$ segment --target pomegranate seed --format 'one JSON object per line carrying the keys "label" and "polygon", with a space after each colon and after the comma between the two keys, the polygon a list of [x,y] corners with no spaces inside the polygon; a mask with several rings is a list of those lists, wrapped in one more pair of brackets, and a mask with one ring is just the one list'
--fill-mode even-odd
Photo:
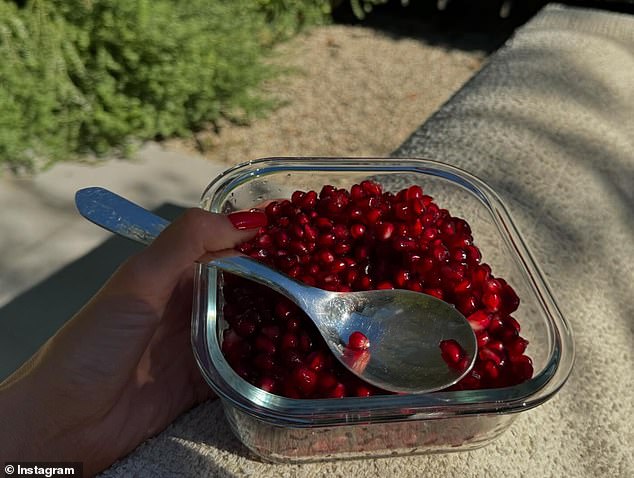
{"label": "pomegranate seed", "polygon": [[521,337],[515,337],[507,346],[508,353],[512,357],[523,355],[527,347],[529,342],[525,339]]}
{"label": "pomegranate seed", "polygon": [[315,226],[320,230],[330,231],[333,227],[333,222],[329,219],[325,217],[319,217],[315,218]]}
{"label": "pomegranate seed", "polygon": [[458,362],[455,366],[455,368],[459,371],[465,371],[468,367],[470,363],[470,358],[467,356],[463,356]]}
{"label": "pomegranate seed", "polygon": [[292,383],[288,382],[283,384],[283,388],[283,392],[282,392],[284,396],[289,398],[298,399],[302,398],[302,395],[297,388]]}
{"label": "pomegranate seed", "polygon": [[291,198],[292,203],[296,205],[300,205],[305,195],[305,193],[301,191],[296,191],[292,193]]}
{"label": "pomegranate seed", "polygon": [[363,224],[360,224],[356,223],[358,224],[353,224],[350,229],[350,234],[354,239],[358,239],[362,237],[365,234],[366,228]]}
{"label": "pomegranate seed", "polygon": [[505,348],[502,342],[496,341],[490,341],[488,345],[488,348],[496,352],[501,356],[505,356]]}
{"label": "pomegranate seed", "polygon": [[487,377],[492,380],[496,380],[499,376],[500,372],[499,371],[498,365],[497,365],[492,361],[485,361],[484,363],[483,374]]}
{"label": "pomegranate seed", "polygon": [[393,213],[397,219],[404,221],[408,220],[410,216],[410,211],[408,203],[402,202],[396,204],[392,206]]}
{"label": "pomegranate seed", "polygon": [[311,275],[304,275],[300,277],[300,280],[307,285],[314,286],[318,285],[317,284],[316,279]]}
{"label": "pomegranate seed", "polygon": [[237,334],[243,337],[248,337],[254,334],[257,329],[257,325],[255,321],[247,317],[239,317],[233,326],[233,328]]}
{"label": "pomegranate seed", "polygon": [[488,279],[484,284],[484,291],[494,294],[500,293],[502,290],[502,284],[499,280],[495,279]]}
{"label": "pomegranate seed", "polygon": [[481,310],[474,313],[467,317],[467,319],[472,328],[476,332],[481,332],[487,328],[491,320],[491,316]]}
{"label": "pomegranate seed", "polygon": [[335,239],[341,240],[346,239],[348,238],[349,234],[348,228],[343,224],[336,224],[333,228],[333,233],[335,237]]}
{"label": "pomegranate seed", "polygon": [[259,388],[270,393],[275,393],[275,391],[278,387],[278,385],[276,381],[271,377],[267,376],[263,376],[258,380],[257,385]]}
{"label": "pomegranate seed", "polygon": [[420,186],[416,185],[414,185],[409,187],[406,191],[406,197],[408,200],[417,199],[422,199],[423,197],[423,190]]}
{"label": "pomegranate seed", "polygon": [[312,370],[306,367],[300,366],[295,369],[292,375],[293,383],[294,386],[306,395],[309,395],[313,393],[317,386],[317,374]]}
{"label": "pomegranate seed", "polygon": [[377,183],[368,180],[364,180],[360,185],[363,190],[364,191],[369,195],[371,195],[376,196],[381,195],[382,191],[380,185]]}
{"label": "pomegranate seed", "polygon": [[458,299],[457,304],[458,309],[463,315],[467,316],[472,314],[477,311],[478,305],[477,301],[473,295],[466,295],[468,296],[463,296]]}
{"label": "pomegranate seed", "polygon": [[329,247],[334,245],[336,241],[335,235],[331,233],[326,233],[319,235],[316,242],[318,246],[325,247]]}
{"label": "pomegranate seed", "polygon": [[516,357],[512,357],[512,364],[516,378],[520,381],[516,382],[519,383],[532,377],[533,372],[533,368],[532,361],[527,355],[521,355]]}
{"label": "pomegranate seed", "polygon": [[354,184],[351,188],[350,194],[353,201],[357,201],[365,197],[365,192],[362,186],[358,184]]}
{"label": "pomegranate seed", "polygon": [[489,342],[490,341],[490,337],[487,331],[486,330],[482,330],[480,331],[476,331],[477,344],[478,348],[482,348],[486,346]]}
{"label": "pomegranate seed", "polygon": [[503,321],[499,315],[495,314],[496,315],[493,315],[489,324],[488,327],[489,332],[494,335],[499,335],[503,331],[505,326]]}
{"label": "pomegranate seed", "polygon": [[375,232],[377,239],[384,241],[388,240],[392,235],[394,231],[394,225],[389,222],[384,222],[377,225]]}
{"label": "pomegranate seed", "polygon": [[275,354],[276,350],[275,342],[265,335],[258,335],[254,341],[254,345],[255,349],[261,352],[267,353],[271,355]]}
{"label": "pomegranate seed", "polygon": [[442,221],[439,227],[441,232],[444,236],[451,236],[455,235],[456,231],[455,225],[453,219],[449,219]]}
{"label": "pomegranate seed", "polygon": [[290,332],[287,332],[282,336],[281,341],[281,348],[282,350],[293,349],[298,347],[298,339],[296,335]]}
{"label": "pomegranate seed", "polygon": [[468,245],[465,247],[466,261],[472,264],[477,264],[480,262],[481,258],[481,254],[478,248],[472,245]]}
{"label": "pomegranate seed", "polygon": [[423,291],[423,287],[421,283],[418,281],[410,280],[405,284],[405,288],[409,290],[417,292],[421,292]]}
{"label": "pomegranate seed", "polygon": [[357,281],[357,285],[356,289],[361,290],[370,290],[373,288],[372,285],[372,280],[369,276],[365,275],[362,275]]}
{"label": "pomegranate seed", "polygon": [[299,340],[298,344],[299,348],[302,352],[307,352],[311,351],[313,347],[313,343],[311,337],[310,339],[310,335],[305,331],[302,331],[299,336]]}
{"label": "pomegranate seed", "polygon": [[286,319],[285,323],[287,332],[295,332],[299,330],[301,324],[300,319],[300,318],[292,316]]}
{"label": "pomegranate seed", "polygon": [[[383,191],[378,183],[368,180],[352,186],[349,191],[325,184],[320,191],[296,191],[287,199],[272,201],[264,208],[268,224],[260,228],[253,239],[239,245],[235,248],[305,283],[328,290],[339,291],[403,288],[432,295],[453,304],[468,320],[477,335],[478,351],[473,370],[451,389],[460,390],[508,386],[530,379],[533,373],[532,361],[525,354],[528,343],[520,334],[520,324],[510,315],[518,309],[520,302],[515,290],[503,279],[494,277],[489,265],[482,262],[482,254],[473,242],[471,229],[465,220],[454,216],[440,206],[416,184],[392,194]],[[221,349],[228,362],[241,377],[264,390],[291,398],[366,396],[385,392],[360,382],[341,367],[321,340],[313,340],[313,325],[294,303],[263,287],[228,274],[223,274],[223,316],[229,328],[223,335]],[[446,340],[441,349],[444,358],[454,368],[462,370],[470,361],[458,344]],[[355,349],[351,333],[348,356],[351,366],[361,371],[367,364],[370,355],[365,348]]]}
{"label": "pomegranate seed", "polygon": [[281,329],[278,325],[272,324],[266,324],[261,327],[261,332],[264,336],[268,337],[271,341],[275,341],[280,337],[281,333]]}
{"label": "pomegranate seed", "polygon": [[394,285],[389,281],[381,281],[376,285],[376,289],[379,290],[384,290],[395,289]]}
{"label": "pomegranate seed", "polygon": [[[428,226],[423,229],[422,234],[422,238],[428,241],[430,241],[436,238],[438,234],[438,229],[434,227]],[[447,258],[448,256],[449,255],[447,251]]]}
{"label": "pomegranate seed", "polygon": [[468,293],[471,289],[472,285],[471,281],[467,279],[462,279],[454,288],[454,293],[459,294],[463,294]]}
{"label": "pomegranate seed", "polygon": [[335,243],[334,249],[333,249],[336,254],[340,256],[347,254],[351,249],[351,245],[345,242],[341,242],[336,244]]}
{"label": "pomegranate seed", "polygon": [[305,243],[298,240],[291,240],[289,245],[289,249],[294,253],[298,254],[299,255],[304,255],[308,254],[309,251]]}
{"label": "pomegranate seed", "polygon": [[318,235],[318,231],[316,227],[314,227],[309,224],[305,224],[303,228],[303,237],[305,238],[307,242],[310,242],[315,243],[317,239]]}
{"label": "pomegranate seed", "polygon": [[275,362],[271,354],[262,353],[257,355],[256,355],[253,361],[254,366],[261,371],[269,371],[273,369],[275,365]]}
{"label": "pomegranate seed", "polygon": [[367,247],[363,246],[358,246],[354,252],[355,259],[359,261],[361,261],[367,259],[369,255],[369,250]]}
{"label": "pomegranate seed", "polygon": [[347,263],[343,260],[335,260],[330,266],[330,271],[333,273],[338,273],[344,271],[347,267]]}
{"label": "pomegranate seed", "polygon": [[452,339],[440,341],[440,345],[441,354],[446,363],[450,365],[457,365],[460,361],[464,354],[464,350],[456,340]]}
{"label": "pomegranate seed", "polygon": [[337,189],[330,185],[327,185],[323,186],[319,194],[319,198],[321,199],[325,199],[331,196],[336,190]]}
{"label": "pomegranate seed", "polygon": [[[317,385],[319,390],[323,391],[327,391],[333,389],[338,383],[336,376],[332,373],[328,372],[323,372],[318,375],[318,383]],[[318,371],[318,370],[312,369]]]}
{"label": "pomegranate seed", "polygon": [[301,202],[300,203],[300,207],[301,207],[306,210],[310,210],[315,207],[315,206],[317,202],[317,193],[314,191],[308,191],[304,196]]}
{"label": "pomegranate seed", "polygon": [[287,319],[295,316],[297,309],[293,303],[286,299],[283,299],[278,301],[275,305],[274,314],[276,318],[283,319]]}
{"label": "pomegranate seed", "polygon": [[505,325],[514,329],[519,333],[521,331],[521,327],[518,321],[511,316],[506,316],[504,320]]}
{"label": "pomegranate seed", "polygon": [[519,298],[513,288],[507,284],[505,284],[501,292],[502,296],[502,304],[501,309],[505,312],[503,313],[509,314],[517,310],[520,302]]}
{"label": "pomegranate seed", "polygon": [[355,395],[358,397],[369,397],[373,395],[373,392],[370,387],[362,384],[356,387],[355,391]]}
{"label": "pomegranate seed", "polygon": [[372,225],[377,224],[382,215],[382,214],[381,210],[373,208],[369,208],[371,209],[366,210],[363,215],[364,222],[368,225]]}
{"label": "pomegranate seed", "polygon": [[324,250],[318,254],[318,258],[322,264],[330,264],[334,262],[335,258],[334,254],[328,250]]}
{"label": "pomegranate seed", "polygon": [[485,307],[491,312],[495,312],[499,310],[501,303],[501,298],[497,293],[489,292],[482,295],[482,302]]}
{"label": "pomegranate seed", "polygon": [[489,361],[494,363],[498,366],[502,366],[504,362],[504,358],[497,353],[493,350],[489,348],[483,348],[478,351],[478,355],[480,359],[484,362]]}
{"label": "pomegranate seed", "polygon": [[474,269],[472,276],[472,280],[475,285],[481,286],[487,281],[490,276],[491,271],[490,267],[486,264],[482,264]]}
{"label": "pomegranate seed", "polygon": [[354,350],[365,350],[369,348],[370,342],[366,335],[359,331],[353,331],[349,338],[347,346]]}
{"label": "pomegranate seed", "polygon": [[397,271],[396,272],[394,276],[394,281],[395,285],[399,288],[403,288],[407,282],[408,282],[410,277],[410,273],[406,270],[401,269]]}
{"label": "pomegranate seed", "polygon": [[328,399],[329,398],[344,398],[347,394],[347,392],[345,386],[341,383],[337,383],[327,394]]}
{"label": "pomegranate seed", "polygon": [[434,246],[432,250],[432,255],[436,262],[438,263],[442,263],[448,259],[449,257],[449,253],[447,249],[441,244]]}
{"label": "pomegranate seed", "polygon": [[442,290],[438,288],[428,288],[423,290],[423,292],[427,294],[435,297],[442,300],[444,298],[444,294]]}
{"label": "pomegranate seed", "polygon": [[324,353],[320,350],[311,353],[307,358],[307,364],[310,369],[314,371],[318,372],[323,369],[326,365],[326,359]]}

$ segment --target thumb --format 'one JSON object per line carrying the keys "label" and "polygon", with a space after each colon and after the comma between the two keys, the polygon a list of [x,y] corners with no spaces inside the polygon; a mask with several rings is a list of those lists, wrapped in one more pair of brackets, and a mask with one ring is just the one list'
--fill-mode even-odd
{"label": "thumb", "polygon": [[188,210],[162,232],[150,246],[129,260],[122,266],[108,283],[108,287],[123,291],[150,306],[160,313],[165,306],[172,292],[186,270],[192,269],[194,262],[202,258],[208,259],[211,254],[233,248],[237,245],[253,237],[259,227],[266,225],[266,215],[260,211],[244,211],[231,214],[227,216],[208,212],[197,208]]}

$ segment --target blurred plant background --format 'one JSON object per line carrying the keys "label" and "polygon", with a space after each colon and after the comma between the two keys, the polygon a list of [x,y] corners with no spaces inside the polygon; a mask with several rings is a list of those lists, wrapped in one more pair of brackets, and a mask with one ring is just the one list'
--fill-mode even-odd
{"label": "blurred plant background", "polygon": [[291,36],[305,26],[327,22],[331,7],[326,0],[234,0],[230,1],[182,0],[30,0],[19,2],[0,0],[0,164],[14,170],[34,170],[60,159],[69,159],[81,153],[102,154],[116,149],[123,153],[138,140],[187,134],[225,117],[238,121],[245,121],[273,106],[273,100],[264,97],[257,88],[263,81],[279,72],[264,61],[275,43]]}
{"label": "blurred plant background", "polygon": [[[35,171],[59,160],[75,159],[81,155],[125,154],[142,140],[191,135],[193,131],[215,127],[220,120],[245,122],[273,108],[277,102],[262,92],[262,82],[282,73],[267,60],[276,44],[292,37],[305,27],[331,22],[334,8],[344,7],[357,20],[382,4],[408,5],[406,0],[174,0],[0,0],[0,170]],[[420,2],[435,4],[437,0]]]}

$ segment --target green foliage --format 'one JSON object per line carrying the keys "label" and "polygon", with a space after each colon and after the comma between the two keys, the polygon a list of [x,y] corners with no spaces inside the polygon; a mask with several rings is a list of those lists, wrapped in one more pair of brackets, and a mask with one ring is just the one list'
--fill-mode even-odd
{"label": "green foliage", "polygon": [[[350,0],[350,5],[353,12],[357,18],[361,19],[365,18],[366,14],[370,13],[374,6],[384,4],[389,2],[391,0]],[[402,6],[406,6],[409,4],[409,0],[400,0]]]}
{"label": "green foliage", "polygon": [[267,21],[271,25],[272,29],[273,39],[278,40],[287,39],[299,31],[306,26],[324,23],[331,13],[331,0],[256,0],[257,5],[265,13]]}
{"label": "green foliage", "polygon": [[0,161],[14,167],[31,167],[45,159],[56,160],[66,152],[68,143],[76,142],[79,132],[77,121],[85,105],[81,94],[67,75],[65,58],[73,58],[72,49],[64,46],[65,27],[60,21],[46,18],[38,5],[31,6],[27,14],[20,14],[13,4],[0,2]]}
{"label": "green foliage", "polygon": [[267,30],[264,18],[251,1],[211,2],[204,0],[150,0],[103,2],[61,1],[56,7],[76,28],[77,35],[74,42],[78,47],[84,70],[73,75],[73,79],[85,93],[93,107],[90,119],[82,129],[82,146],[101,153],[127,136],[145,137],[181,135],[216,120],[222,115],[258,113],[267,103],[252,93],[259,83],[272,74],[271,69],[261,63],[265,52],[262,36]]}
{"label": "green foliage", "polygon": [[260,93],[261,82],[280,72],[264,61],[274,43],[290,37],[306,26],[327,22],[333,5],[349,1],[356,15],[362,17],[372,6],[388,0],[22,0],[0,0],[0,164],[15,170],[35,170],[52,162],[85,153],[103,154],[115,150],[125,152],[139,140],[190,134],[223,118],[246,121],[272,107],[274,102]]}
{"label": "green foliage", "polygon": [[49,162],[86,152],[101,154],[116,148],[124,150],[135,140],[186,134],[225,117],[244,120],[271,108],[272,102],[257,92],[261,82],[277,72],[263,61],[274,42],[291,35],[304,26],[323,21],[327,9],[325,0],[231,0],[30,0],[19,10],[12,1],[0,0],[0,162],[14,169],[33,169]]}

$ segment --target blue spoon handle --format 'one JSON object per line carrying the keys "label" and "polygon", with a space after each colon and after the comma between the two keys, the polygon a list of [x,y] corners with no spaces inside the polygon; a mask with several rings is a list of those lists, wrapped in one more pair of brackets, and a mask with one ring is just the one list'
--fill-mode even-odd
{"label": "blue spoon handle", "polygon": [[124,237],[147,245],[151,243],[170,222],[116,194],[106,189],[98,187],[91,187],[77,191],[75,197],[76,207],[81,215],[98,226]]}

